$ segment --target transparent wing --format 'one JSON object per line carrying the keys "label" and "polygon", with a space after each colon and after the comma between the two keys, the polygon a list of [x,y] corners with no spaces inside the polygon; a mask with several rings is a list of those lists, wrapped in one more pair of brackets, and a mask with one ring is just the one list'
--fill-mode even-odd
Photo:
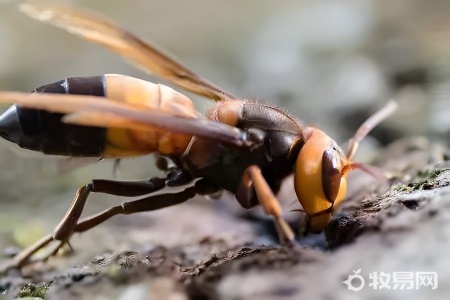
{"label": "transparent wing", "polygon": [[145,71],[165,79],[173,83],[186,90],[215,101],[220,101],[237,98],[193,72],[142,40],[131,33],[124,30],[103,15],[86,10],[74,8],[69,6],[45,4],[43,1],[29,1],[19,5],[20,11],[37,20],[48,23],[66,30],[71,33],[78,35],[91,42],[101,45],[128,60]]}

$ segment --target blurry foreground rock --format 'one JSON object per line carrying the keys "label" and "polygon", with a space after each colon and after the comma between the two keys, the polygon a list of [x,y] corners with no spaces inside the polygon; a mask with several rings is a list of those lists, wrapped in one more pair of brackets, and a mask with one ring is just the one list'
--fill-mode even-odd
{"label": "blurry foreground rock", "polygon": [[[22,277],[12,272],[0,279],[0,288],[8,291],[9,295],[36,296],[46,293],[46,299],[231,299],[380,299],[446,299],[450,291],[450,255],[450,162],[436,160],[430,150],[432,145],[419,139],[405,140],[387,148],[379,163],[392,173],[391,189],[383,195],[367,195],[367,183],[362,175],[353,182],[354,187],[340,213],[326,230],[325,236],[330,246],[329,250],[299,246],[287,247],[244,244],[246,240],[260,241],[258,230],[253,226],[252,221],[224,214],[211,212],[196,204],[181,206],[185,213],[197,211],[193,223],[171,231],[174,226],[164,233],[170,240],[163,245],[129,245],[129,250],[136,249],[140,250],[107,253],[88,259],[86,264],[73,263],[74,267],[64,267],[50,268],[52,262],[67,258],[57,258],[44,265],[39,265],[27,271],[28,277]],[[162,217],[159,225],[157,221],[150,227],[168,228],[168,219],[175,220],[173,212]],[[179,243],[169,237],[172,234],[182,240],[183,231],[194,235]],[[202,232],[205,238],[189,244],[196,232]],[[195,228],[194,222],[202,224],[206,229]],[[350,283],[352,291],[342,281]],[[214,235],[212,226],[219,230]],[[186,222],[180,219],[178,223]]]}

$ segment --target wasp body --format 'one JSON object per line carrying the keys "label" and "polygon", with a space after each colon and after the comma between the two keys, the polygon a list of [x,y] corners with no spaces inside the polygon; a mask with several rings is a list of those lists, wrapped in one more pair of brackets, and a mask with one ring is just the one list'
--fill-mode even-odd
{"label": "wasp body", "polygon": [[[208,119],[234,126],[243,130],[256,130],[260,135],[261,141],[258,147],[249,148],[232,146],[212,140],[168,132],[155,128],[145,132],[138,130],[84,126],[69,124],[62,121],[63,114],[21,107],[14,105],[0,117],[1,136],[17,144],[23,148],[55,155],[94,157],[129,157],[157,152],[170,158],[186,171],[190,178],[207,178],[211,185],[234,193],[238,190],[240,179],[246,167],[254,164],[260,166],[263,174],[269,185],[275,193],[279,190],[282,180],[292,172],[293,165],[304,142],[303,135],[306,127],[277,107],[257,102],[235,100],[217,104],[207,114]],[[98,101],[116,101],[160,109],[175,115],[194,118],[200,114],[195,110],[192,102],[185,96],[164,85],[159,85],[126,76],[109,74],[101,76],[69,78],[37,88],[33,93],[50,93],[99,96]],[[248,208],[258,204],[256,199],[249,200],[243,199],[243,204]]]}
{"label": "wasp body", "polygon": [[[157,153],[172,160],[177,167],[167,169],[167,177],[135,182],[95,180],[80,188],[65,216],[52,234],[45,237],[15,257],[7,267],[25,265],[37,251],[53,241],[59,241],[57,249],[67,242],[73,233],[85,231],[118,214],[127,214],[158,209],[181,203],[198,194],[210,194],[224,189],[233,193],[240,204],[247,209],[261,203],[267,214],[273,216],[281,241],[293,240],[294,234],[282,217],[281,208],[275,196],[285,178],[293,172],[296,195],[310,219],[311,230],[318,231],[323,230],[345,196],[347,173],[357,168],[382,178],[379,171],[364,165],[351,162],[359,142],[368,132],[394,110],[396,104],[390,103],[367,120],[350,141],[348,153],[344,154],[334,141],[319,129],[307,126],[277,107],[262,103],[241,100],[217,87],[146,43],[103,17],[94,13],[72,8],[25,3],[20,6],[21,11],[35,18],[63,28],[88,40],[99,44],[180,87],[217,102],[202,118],[188,98],[168,87],[121,75],[70,78],[40,87],[30,94],[10,92],[0,92],[0,102],[17,103],[0,116],[0,136],[25,148],[51,154],[71,156],[94,156],[118,158]],[[91,191],[122,196],[147,196],[111,208],[99,214],[80,220],[81,213]],[[179,193],[151,195],[166,186],[183,185],[199,179]]]}

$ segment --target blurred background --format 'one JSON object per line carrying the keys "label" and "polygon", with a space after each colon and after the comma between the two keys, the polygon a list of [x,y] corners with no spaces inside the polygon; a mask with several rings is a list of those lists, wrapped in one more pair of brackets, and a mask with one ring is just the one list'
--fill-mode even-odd
{"label": "blurred background", "polygon": [[[434,0],[427,1],[413,0],[382,1],[368,0],[259,1],[153,0],[139,1],[81,0],[66,2],[102,12],[125,28],[171,54],[184,64],[234,94],[246,98],[257,99],[281,106],[307,123],[320,127],[341,143],[349,138],[363,120],[389,99],[396,98],[400,106],[395,116],[380,126],[374,133],[375,138],[367,138],[359,154],[362,160],[368,161],[376,155],[378,148],[403,136],[424,135],[432,139],[448,140],[450,129],[450,2]],[[104,161],[71,170],[71,161],[37,155],[1,140],[0,148],[0,248],[10,245],[22,246],[28,243],[28,233],[35,229],[37,236],[51,230],[63,214],[78,187],[95,178],[145,179],[155,175],[152,158],[133,159],[122,162],[114,176],[112,161]],[[57,81],[67,77],[120,73],[156,82],[163,82],[137,70],[115,55],[97,46],[84,41],[63,31],[33,20],[18,12],[16,2],[2,0],[0,6],[0,90],[30,91],[39,86]],[[95,211],[122,200],[112,197],[94,195],[86,211]],[[222,225],[212,214],[208,220],[212,233]],[[109,224],[118,224],[116,228],[125,228],[131,219],[117,218]],[[211,104],[188,93],[194,99],[201,112]],[[174,208],[157,214],[171,218],[182,209]],[[152,241],[152,233],[148,230],[137,238]],[[195,231],[202,225],[193,223],[190,228]],[[241,230],[253,230],[242,225]]]}

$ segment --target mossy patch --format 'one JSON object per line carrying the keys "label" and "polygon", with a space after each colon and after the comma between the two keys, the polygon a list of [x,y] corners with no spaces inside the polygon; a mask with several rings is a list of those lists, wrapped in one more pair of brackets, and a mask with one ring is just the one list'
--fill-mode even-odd
{"label": "mossy patch", "polygon": [[449,169],[434,169],[436,170],[418,171],[416,181],[409,183],[405,185],[401,185],[395,188],[399,192],[404,192],[409,193],[420,190],[426,190],[433,189],[436,184],[436,180],[440,175],[446,171],[449,171]]}
{"label": "mossy patch", "polygon": [[44,299],[48,291],[50,284],[46,283],[43,283],[39,285],[31,284],[29,284],[23,287],[19,290],[17,294],[17,298],[37,298]]}

